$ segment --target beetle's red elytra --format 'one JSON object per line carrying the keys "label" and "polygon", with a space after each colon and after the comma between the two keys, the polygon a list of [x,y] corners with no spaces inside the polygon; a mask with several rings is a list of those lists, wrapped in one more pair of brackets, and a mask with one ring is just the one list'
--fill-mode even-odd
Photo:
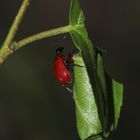
{"label": "beetle's red elytra", "polygon": [[55,58],[54,70],[55,76],[57,80],[60,84],[68,84],[71,80],[71,75],[69,70],[65,64],[64,60],[65,62],[65,60],[64,56],[60,54],[57,54]]}
{"label": "beetle's red elytra", "polygon": [[70,83],[72,79],[71,76],[72,78],[70,70],[68,67],[68,66],[72,61],[73,55],[71,54],[69,54],[67,58],[62,54],[62,52],[64,48],[63,47],[59,47],[61,48],[56,49],[56,54],[54,64],[54,73],[56,78],[59,83],[64,85]]}

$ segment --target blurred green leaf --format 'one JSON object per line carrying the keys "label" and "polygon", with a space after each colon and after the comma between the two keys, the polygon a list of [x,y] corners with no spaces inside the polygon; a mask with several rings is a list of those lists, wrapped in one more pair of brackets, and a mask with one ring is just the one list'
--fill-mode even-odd
{"label": "blurred green leaf", "polygon": [[119,115],[120,117],[120,112],[122,104],[123,98],[123,84],[120,83],[114,80],[113,81],[113,92],[114,104],[115,114],[115,118],[114,127],[116,128],[118,123]]}
{"label": "blurred green leaf", "polygon": [[120,83],[111,78],[105,71],[104,68],[104,64],[102,54],[101,52],[98,53],[97,62],[97,70],[98,76],[100,80],[103,90],[104,96],[105,96],[106,104],[107,112],[106,121],[107,129],[108,133],[117,127],[117,125],[119,117],[122,104],[123,98],[123,85]]}

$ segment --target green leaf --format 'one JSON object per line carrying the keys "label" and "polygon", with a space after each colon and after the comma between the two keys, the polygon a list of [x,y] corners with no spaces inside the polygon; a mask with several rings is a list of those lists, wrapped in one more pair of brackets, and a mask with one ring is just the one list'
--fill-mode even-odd
{"label": "green leaf", "polygon": [[70,19],[69,20],[71,25],[75,25],[78,24],[83,23],[84,19],[83,13],[80,7],[79,2],[78,0],[74,0],[71,2],[70,11],[70,18],[69,16]]}
{"label": "green leaf", "polygon": [[[71,5],[69,21],[73,31],[70,32],[72,38],[75,45],[80,51],[79,56],[75,56],[75,62],[74,60],[75,65],[80,65],[79,67],[74,65],[74,99],[76,107],[77,128],[78,128],[79,135],[82,140],[102,140],[106,137],[108,137],[109,133],[115,129],[117,125],[120,113],[122,103],[123,91],[123,85],[119,83],[114,80],[105,72],[102,54],[98,49],[95,49],[90,39],[89,39],[87,31],[84,22],[85,18],[79,4],[79,0],[71,0]],[[85,67],[81,67],[81,65],[84,66]]]}
{"label": "green leaf", "polygon": [[[104,64],[103,60],[102,53],[99,51],[97,55],[97,74],[99,78],[99,80],[101,84],[103,90],[103,94],[105,101],[106,115],[105,114],[106,127],[106,131],[110,130],[111,124],[112,126],[112,120],[110,125],[110,122],[109,124],[110,118],[110,114],[109,114],[111,110],[109,110],[108,105],[109,104],[108,99],[108,94],[107,87],[108,85],[106,84],[108,84],[106,80],[106,74],[104,68]],[[113,113],[112,115],[114,115]],[[113,101],[113,98],[112,99]]]}
{"label": "green leaf", "polygon": [[[78,131],[81,139],[84,140],[91,136],[95,136],[99,135],[102,131],[102,129],[98,115],[97,108],[95,101],[94,95],[92,89],[92,88],[89,82],[89,77],[88,77],[84,63],[81,57],[79,56],[75,56],[74,61],[74,73],[76,73],[74,76],[74,99],[76,107],[76,111],[77,125]],[[77,66],[77,64],[79,65],[81,66]],[[99,136],[98,137],[99,139]]]}
{"label": "green leaf", "polygon": [[107,88],[105,76],[104,65],[103,58],[101,53],[100,51],[97,55],[97,73],[101,83],[103,90],[104,95],[107,101]]}
{"label": "green leaf", "polygon": [[115,114],[115,118],[114,127],[116,128],[118,123],[119,115],[120,117],[120,112],[122,104],[123,98],[123,85],[120,83],[114,80],[113,79],[112,85],[113,83],[113,92],[114,104]]}
{"label": "green leaf", "polygon": [[119,117],[122,104],[123,98],[123,85],[120,83],[111,78],[105,71],[104,68],[104,64],[102,54],[101,52],[98,53],[97,62],[97,70],[98,76],[100,80],[103,90],[104,96],[105,96],[107,112],[106,120],[107,128],[107,132],[108,130],[107,134],[110,131],[111,131],[117,127]]}
{"label": "green leaf", "polygon": [[96,49],[94,49],[93,45],[90,39],[89,39],[87,31],[84,24],[84,19],[85,19],[82,11],[79,5],[79,4],[78,0],[72,0],[71,6],[70,21],[71,26],[73,26],[73,30],[70,33],[73,40],[73,41],[78,49],[80,49],[87,71],[89,77],[89,81],[92,87],[93,92],[95,97],[95,101],[97,105],[97,108],[99,116],[101,123],[102,126],[105,131],[106,129],[106,120],[105,115],[106,117],[106,111],[107,113],[105,106],[105,98],[103,94],[103,91],[102,86],[100,82],[99,77],[98,77],[96,68],[97,66],[97,53]]}

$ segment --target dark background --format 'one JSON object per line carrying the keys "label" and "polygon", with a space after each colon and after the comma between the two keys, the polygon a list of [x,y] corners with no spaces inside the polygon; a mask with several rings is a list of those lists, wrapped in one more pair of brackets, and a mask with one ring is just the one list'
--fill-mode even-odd
{"label": "dark background", "polygon": [[[64,34],[33,43],[19,50],[9,57],[6,61],[0,68],[0,139],[3,140],[79,140],[76,128],[75,121],[74,103],[71,94],[58,84],[55,79],[53,73],[53,63],[55,54],[55,50],[60,44],[65,47],[67,51],[75,47],[74,46],[68,34],[66,34],[67,39],[63,40]],[[81,0],[81,4],[86,17],[86,24],[89,34],[95,45],[99,45],[103,49],[107,51],[104,55],[106,69],[109,74],[117,80],[124,83],[124,100],[118,127],[117,131],[110,136],[110,140],[121,140],[125,139],[130,140],[134,139],[139,139],[139,135],[140,125],[139,121],[140,115],[139,109],[140,103],[140,55],[140,10],[139,6],[140,4],[139,0],[88,0]],[[24,18],[16,37],[16,40],[19,40],[26,36],[56,27],[68,24],[68,19],[70,0],[32,0],[31,4]],[[6,0],[0,2],[0,41],[2,42],[4,39],[21,3],[21,0]]]}

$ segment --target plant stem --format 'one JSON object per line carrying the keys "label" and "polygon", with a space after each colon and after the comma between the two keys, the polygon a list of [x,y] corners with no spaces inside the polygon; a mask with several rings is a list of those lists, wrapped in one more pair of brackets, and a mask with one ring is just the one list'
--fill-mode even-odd
{"label": "plant stem", "polygon": [[21,22],[28,6],[31,0],[23,0],[23,1],[19,10],[10,29],[6,38],[3,44],[3,45],[0,50],[0,64],[2,64],[10,54],[11,54],[16,50],[26,45],[35,41],[39,40],[52,36],[64,33],[66,33],[72,30],[72,26],[70,25],[65,26],[61,27],[60,27],[46,31],[33,35],[30,36],[24,39],[17,42],[14,42],[13,40],[15,36]]}
{"label": "plant stem", "polygon": [[56,28],[46,31],[33,35],[30,36],[24,39],[17,42],[17,46],[16,49],[18,49],[26,45],[35,41],[36,41],[49,37],[54,36],[60,34],[66,33],[71,31],[73,29],[71,25],[67,25],[65,26]]}
{"label": "plant stem", "polygon": [[73,26],[69,25],[67,25],[65,26],[56,28],[46,31],[33,35],[30,36],[17,42],[14,42],[14,41],[11,43],[9,47],[2,47],[2,49],[0,51],[0,64],[1,64],[5,61],[7,57],[18,49],[30,43],[46,38],[60,34],[70,32],[72,29],[73,31]]}
{"label": "plant stem", "polygon": [[18,12],[17,16],[16,16],[12,25],[4,42],[3,47],[9,46],[13,40],[15,36],[17,31],[22,19],[29,4],[30,0],[23,0],[23,2]]}
{"label": "plant stem", "polygon": [[[0,50],[1,54],[0,52],[0,63],[2,63],[6,54],[9,53],[13,52],[12,51],[10,48],[11,45],[18,29],[23,17],[30,2],[30,0],[23,0],[23,1],[19,10],[13,22],[12,26],[11,26],[7,36],[5,40],[1,49]],[[7,49],[7,53],[6,51]]]}

